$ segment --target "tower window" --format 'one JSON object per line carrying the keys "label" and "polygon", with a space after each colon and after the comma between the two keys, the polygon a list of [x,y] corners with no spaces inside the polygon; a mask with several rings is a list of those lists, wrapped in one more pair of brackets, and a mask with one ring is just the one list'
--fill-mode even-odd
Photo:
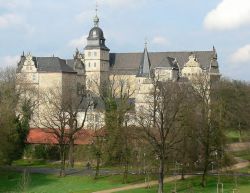
{"label": "tower window", "polygon": [[94,56],[97,56],[97,52],[94,52]]}
{"label": "tower window", "polygon": [[94,64],[94,67],[96,67],[96,61]]}
{"label": "tower window", "polygon": [[34,73],[32,77],[33,81],[37,80],[36,79],[36,75]]}
{"label": "tower window", "polygon": [[89,68],[91,66],[90,61],[88,65],[89,65]]}

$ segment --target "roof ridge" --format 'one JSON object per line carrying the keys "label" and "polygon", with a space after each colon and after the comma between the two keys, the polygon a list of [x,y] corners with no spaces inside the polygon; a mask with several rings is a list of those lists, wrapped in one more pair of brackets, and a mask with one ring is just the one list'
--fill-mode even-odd
{"label": "roof ridge", "polygon": [[[148,53],[192,53],[196,52],[194,53],[207,52],[214,52],[211,50],[203,50],[199,51],[201,50],[198,51],[186,50],[187,51],[183,50],[185,51],[158,51],[160,52],[154,51],[148,51]],[[143,54],[143,52],[116,52],[118,53],[113,52],[109,54]]]}

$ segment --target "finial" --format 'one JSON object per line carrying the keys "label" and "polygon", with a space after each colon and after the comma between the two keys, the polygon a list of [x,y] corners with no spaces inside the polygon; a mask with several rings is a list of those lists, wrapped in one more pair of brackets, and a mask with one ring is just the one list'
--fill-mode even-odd
{"label": "finial", "polygon": [[96,0],[96,6],[95,10],[96,16],[95,14],[93,21],[94,19],[94,26],[97,27],[98,27],[99,21],[98,14],[97,16],[98,10],[98,4]]}
{"label": "finial", "polygon": [[96,4],[95,11],[97,17],[98,9],[98,5],[97,0],[96,1]]}
{"label": "finial", "polygon": [[213,46],[213,58],[216,59],[218,58],[216,49],[214,45]]}
{"label": "finial", "polygon": [[22,53],[22,56],[25,56],[24,50]]}

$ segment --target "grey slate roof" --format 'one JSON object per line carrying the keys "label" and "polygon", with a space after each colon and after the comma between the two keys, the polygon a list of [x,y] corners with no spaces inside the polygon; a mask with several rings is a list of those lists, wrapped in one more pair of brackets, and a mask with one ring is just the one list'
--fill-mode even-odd
{"label": "grey slate roof", "polygon": [[179,69],[177,62],[178,61],[174,58],[168,57],[164,57],[158,66],[157,64],[156,67],[165,67],[177,70]]}
{"label": "grey slate roof", "polygon": [[[187,52],[149,52],[149,56],[152,68],[154,68],[160,65],[163,60],[168,57],[170,58],[174,58],[177,60],[180,70],[182,69],[185,63],[189,60],[189,56],[193,53],[194,53],[198,60],[198,61],[203,69],[209,69],[211,60],[213,58],[214,52],[212,51],[197,51],[191,52],[185,51]],[[143,53],[110,53],[110,64],[113,72],[118,72],[126,74],[126,72],[137,75],[136,74],[138,73],[140,62],[143,56]],[[169,66],[164,66],[167,67]]]}
{"label": "grey slate roof", "polygon": [[[37,64],[38,71],[43,72],[68,72],[72,73],[75,72],[73,66],[72,61],[70,60],[64,60],[57,57],[36,57],[35,60],[36,66]],[[66,62],[67,61],[69,62]]]}
{"label": "grey slate roof", "polygon": [[[142,63],[146,65],[146,63],[151,65],[151,69],[158,67],[170,67],[181,70],[186,62],[189,60],[189,56],[194,53],[198,61],[203,69],[208,70],[210,69],[213,73],[219,73],[217,58],[215,58],[215,51],[195,51],[193,52],[150,52],[145,55],[144,53],[110,53],[110,61],[111,73],[129,75],[137,75],[139,71],[140,64]],[[61,59],[57,57],[33,57],[33,60],[39,72],[55,72],[76,73],[76,72],[74,67],[75,63],[74,59]],[[22,64],[24,61],[24,57],[22,56],[20,61],[18,65],[17,71],[20,71]],[[211,69],[209,68],[211,64]],[[146,70],[146,68],[143,69]]]}
{"label": "grey slate roof", "polygon": [[[33,60],[38,71],[39,72],[58,72],[71,73],[75,73],[74,66],[74,61],[73,59],[67,60],[61,59],[57,57],[33,57]],[[17,72],[20,72],[22,65],[25,59],[23,56],[22,56],[20,61],[18,65]]]}

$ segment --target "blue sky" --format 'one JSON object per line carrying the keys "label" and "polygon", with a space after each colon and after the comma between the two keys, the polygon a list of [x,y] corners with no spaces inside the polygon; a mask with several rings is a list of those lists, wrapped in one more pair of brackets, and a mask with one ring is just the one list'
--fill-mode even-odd
{"label": "blue sky", "polygon": [[[111,50],[111,52],[142,52],[145,38],[147,38],[149,51],[175,51],[212,50],[212,46],[215,45],[219,58],[220,69],[223,76],[250,81],[250,0],[152,0],[98,0],[99,9],[98,14],[100,18],[100,26],[103,30],[106,38],[107,45]],[[92,19],[95,13],[95,1],[84,0],[0,0],[0,66],[15,65],[22,52],[30,52],[35,56],[50,56],[54,55],[63,58],[71,58],[77,46],[82,51],[85,44],[86,36],[93,25]]]}

